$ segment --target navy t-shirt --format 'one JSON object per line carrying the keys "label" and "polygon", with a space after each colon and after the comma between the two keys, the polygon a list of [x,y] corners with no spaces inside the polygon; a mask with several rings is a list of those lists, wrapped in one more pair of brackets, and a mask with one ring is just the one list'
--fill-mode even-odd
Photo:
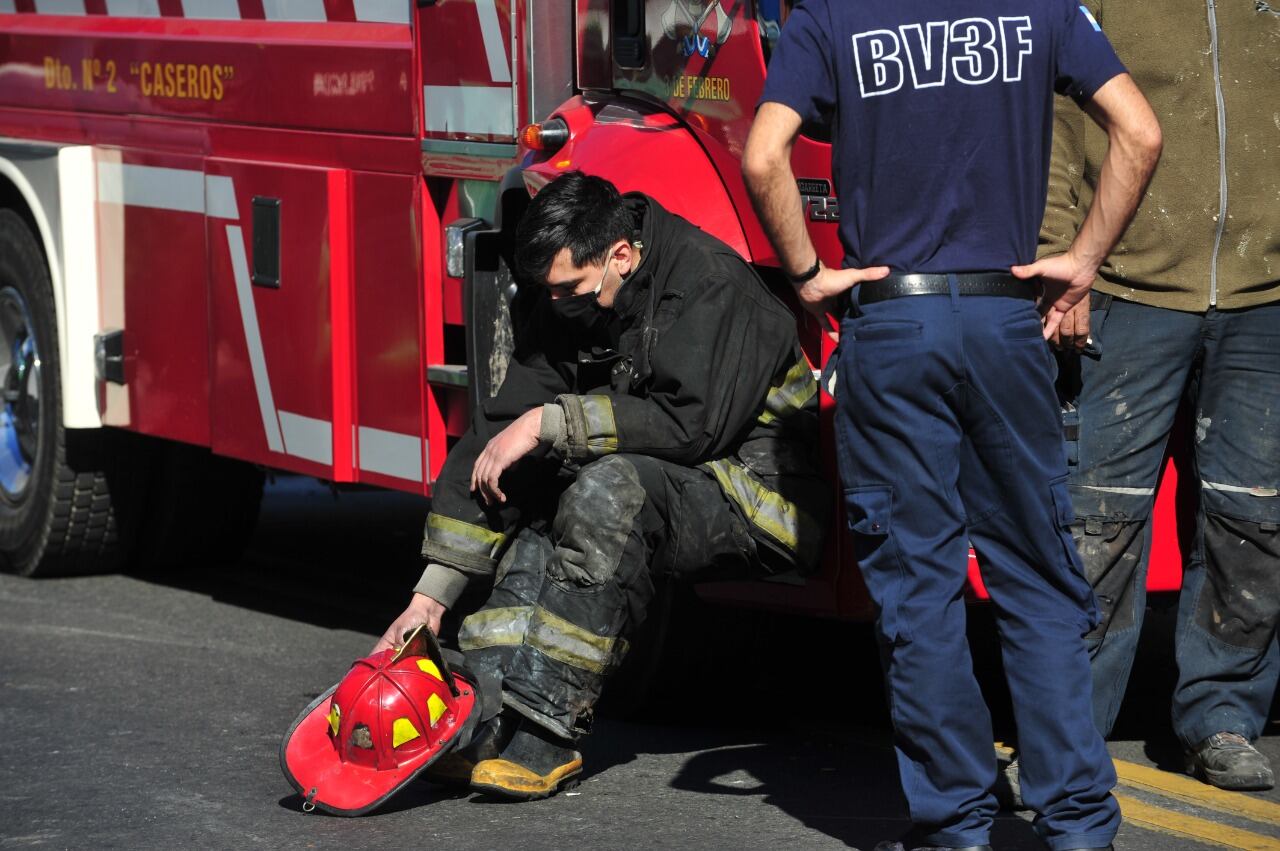
{"label": "navy t-shirt", "polygon": [[790,106],[808,122],[832,119],[833,173],[840,205],[840,231],[847,266],[889,265],[896,273],[998,271],[1033,261],[1046,197],[1054,90],[1085,102],[1107,81],[1125,70],[1092,15],[1074,0],[804,0],[790,13],[770,62],[762,100]]}

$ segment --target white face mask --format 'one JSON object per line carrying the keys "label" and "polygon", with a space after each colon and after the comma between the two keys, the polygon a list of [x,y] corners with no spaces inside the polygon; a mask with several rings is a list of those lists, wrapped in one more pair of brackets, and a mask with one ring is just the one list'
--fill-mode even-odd
{"label": "white face mask", "polygon": [[602,290],[603,284],[609,269],[609,260],[606,259],[600,280],[595,288],[592,292],[593,295],[598,296]]}

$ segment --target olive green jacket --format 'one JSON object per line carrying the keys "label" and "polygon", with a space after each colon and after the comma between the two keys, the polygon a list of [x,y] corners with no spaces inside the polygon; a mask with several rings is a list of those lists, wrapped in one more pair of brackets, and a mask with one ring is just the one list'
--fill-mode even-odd
{"label": "olive green jacket", "polygon": [[[1085,0],[1155,111],[1163,130],[1164,148],[1160,164],[1134,220],[1100,271],[1095,288],[1118,297],[1163,308],[1200,312],[1210,308],[1233,309],[1280,301],[1280,0],[1173,0]],[[1066,251],[1088,211],[1107,147],[1107,135],[1069,99],[1057,99],[1048,195],[1039,256]]]}

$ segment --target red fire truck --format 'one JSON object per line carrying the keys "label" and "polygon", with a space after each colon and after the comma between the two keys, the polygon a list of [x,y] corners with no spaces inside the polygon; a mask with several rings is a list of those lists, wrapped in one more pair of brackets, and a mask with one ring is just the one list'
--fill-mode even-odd
{"label": "red fire truck", "polygon": [[[626,190],[642,190],[731,245],[788,295],[740,178],[740,155],[788,0],[0,0],[0,551],[9,569],[36,576],[108,568],[124,557],[171,547],[194,556],[235,542],[256,513],[265,468],[428,495],[452,441],[466,429],[471,407],[500,384],[511,345],[510,233],[531,193],[568,168],[602,175]],[[825,570],[807,580],[704,587],[713,599],[815,614],[865,618],[869,608],[842,531],[830,535]],[[794,163],[814,239],[829,264],[840,258],[826,127],[814,125],[796,145]],[[1180,579],[1174,468],[1169,468],[1159,498],[1150,586],[1174,589]],[[802,338],[816,367],[833,345],[812,320],[801,316]],[[977,563],[972,561],[974,594],[982,595]]]}

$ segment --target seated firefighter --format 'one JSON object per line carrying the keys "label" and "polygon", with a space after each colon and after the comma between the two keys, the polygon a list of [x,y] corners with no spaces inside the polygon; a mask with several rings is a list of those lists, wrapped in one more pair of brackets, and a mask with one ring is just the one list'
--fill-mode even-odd
{"label": "seated firefighter", "polygon": [[606,676],[622,660],[630,633],[643,621],[657,578],[734,578],[813,568],[820,556],[827,491],[816,471],[818,391],[798,341],[795,318],[733,250],[640,193],[623,196],[606,180],[571,172],[550,183],[533,199],[516,232],[516,274],[539,291],[499,392],[476,410],[470,432],[451,450],[436,486],[422,552],[428,564],[408,607],[374,649],[397,645],[405,631],[423,623],[438,632],[442,615],[472,582],[491,590],[483,606],[462,621],[458,641],[469,668],[491,694],[501,691],[501,712],[477,735],[474,746],[434,769],[481,790],[520,799],[545,797],[573,782],[583,766],[573,742],[587,731]]}

